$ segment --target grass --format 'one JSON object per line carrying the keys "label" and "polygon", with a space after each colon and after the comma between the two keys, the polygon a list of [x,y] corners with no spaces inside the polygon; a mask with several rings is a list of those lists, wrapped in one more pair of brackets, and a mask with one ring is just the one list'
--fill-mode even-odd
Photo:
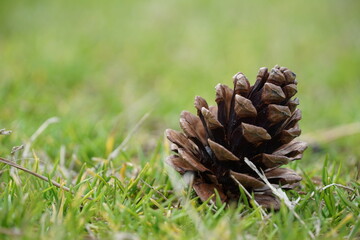
{"label": "grass", "polygon": [[[318,239],[360,238],[360,186],[359,182],[360,134],[355,134],[329,141],[321,137],[337,126],[359,121],[359,67],[360,62],[358,1],[343,1],[327,0],[294,2],[278,1],[164,1],[71,1],[18,1],[2,0],[0,6],[0,127],[13,130],[11,136],[0,136],[0,155],[48,178],[70,187],[71,193],[55,187],[50,180],[46,182],[0,163],[0,239],[112,239],[308,239],[310,230]],[[304,140],[323,139],[314,142],[306,152],[304,158],[290,166],[303,175],[301,193],[288,192],[289,199],[299,201],[294,210],[305,223],[306,227],[284,206],[280,212],[270,212],[263,220],[260,209],[251,207],[252,203],[227,207],[199,202],[188,188],[172,184],[170,175],[178,182],[177,175],[166,169],[162,160],[170,153],[162,135],[165,128],[178,129],[178,116],[182,109],[192,110],[193,97],[200,94],[210,102],[214,97],[214,86],[219,82],[231,85],[231,76],[239,71],[244,72],[253,83],[258,67],[276,65],[285,65],[297,73],[303,119],[301,123]],[[32,143],[31,136],[48,119],[56,115],[61,121],[50,125]],[[131,136],[114,160],[108,161],[109,154],[128,137]],[[28,155],[21,151],[11,154],[12,147],[31,142]],[[145,114],[150,114],[140,126],[135,126]]]}

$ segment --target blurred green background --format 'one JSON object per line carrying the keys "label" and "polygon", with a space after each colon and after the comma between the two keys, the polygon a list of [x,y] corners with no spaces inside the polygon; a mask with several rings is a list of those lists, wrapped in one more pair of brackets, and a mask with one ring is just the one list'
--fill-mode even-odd
{"label": "blurred green background", "polygon": [[[8,154],[12,146],[22,144],[49,117],[58,116],[62,122],[50,127],[34,145],[51,157],[58,156],[61,144],[70,149],[79,149],[87,157],[99,156],[103,157],[107,155],[106,143],[112,135],[117,146],[139,119],[147,112],[151,112],[150,116],[129,144],[129,151],[151,150],[162,136],[165,128],[178,128],[178,118],[181,111],[185,109],[192,111],[194,95],[201,95],[212,104],[215,94],[214,87],[217,83],[232,84],[232,75],[241,70],[253,83],[259,67],[287,66],[297,74],[299,83],[299,94],[303,118],[301,125],[304,134],[360,120],[360,83],[360,2],[355,0],[341,1],[336,0],[300,1],[212,1],[207,0],[191,1],[157,0],[139,1],[84,1],[22,1],[0,0],[0,126],[15,131],[10,138],[0,138],[2,156]],[[343,160],[351,170],[360,160],[360,135],[355,135],[325,145],[326,153]],[[310,150],[303,161],[316,162],[320,157]]]}

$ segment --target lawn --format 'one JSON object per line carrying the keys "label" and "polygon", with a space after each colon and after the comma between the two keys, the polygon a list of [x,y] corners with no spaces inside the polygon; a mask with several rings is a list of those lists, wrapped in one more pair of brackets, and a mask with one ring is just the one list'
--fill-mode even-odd
{"label": "lawn", "polygon": [[[12,135],[0,135],[0,156],[16,163],[46,177],[47,181],[0,163],[0,239],[274,239],[355,239],[360,238],[360,93],[360,2],[355,0],[253,1],[195,1],[149,0],[119,1],[67,0],[59,1],[1,0],[0,5],[0,128],[12,129]],[[220,82],[231,86],[233,75],[241,70],[254,83],[258,69],[264,66],[271,68],[276,64],[288,67],[297,74],[299,106],[303,113],[301,139],[310,143],[303,159],[289,165],[303,176],[301,192],[288,192],[288,197],[297,203],[293,212],[284,205],[279,212],[264,212],[250,203],[237,206],[201,203],[193,192],[181,183],[178,175],[162,162],[171,153],[163,132],[166,128],[179,129],[179,113],[185,109],[194,113],[193,100],[196,95],[202,96],[210,103],[215,103],[215,85]],[[69,192],[55,186],[51,180],[70,188]],[[12,153],[12,147],[22,145],[26,148]]]}

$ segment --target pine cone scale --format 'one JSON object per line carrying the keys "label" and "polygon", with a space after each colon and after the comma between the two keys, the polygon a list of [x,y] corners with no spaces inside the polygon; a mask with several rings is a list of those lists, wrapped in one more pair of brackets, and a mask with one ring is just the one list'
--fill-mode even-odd
{"label": "pine cone scale", "polygon": [[226,148],[219,144],[209,139],[208,138],[208,142],[210,147],[212,151],[215,155],[218,161],[239,161],[240,159],[234,155],[231,151],[227,150]]}

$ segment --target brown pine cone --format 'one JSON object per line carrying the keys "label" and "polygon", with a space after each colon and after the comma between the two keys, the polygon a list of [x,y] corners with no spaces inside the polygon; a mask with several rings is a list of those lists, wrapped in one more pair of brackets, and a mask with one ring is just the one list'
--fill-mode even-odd
{"label": "brown pine cone", "polygon": [[298,122],[301,118],[301,111],[296,107],[299,103],[297,98],[291,99],[297,92],[296,74],[284,67],[275,66],[270,72],[265,68],[260,68],[255,84],[251,87],[247,78],[241,73],[237,73],[234,77],[234,89],[222,84],[216,85],[216,100],[217,106],[209,106],[203,98],[197,96],[194,103],[198,117],[186,111],[181,112],[180,125],[184,133],[169,129],[166,130],[166,135],[171,143],[171,149],[175,154],[167,158],[166,162],[182,175],[188,171],[194,172],[194,179],[193,188],[203,202],[214,194],[214,189],[217,190],[223,202],[238,201],[240,197],[239,183],[254,195],[256,201],[266,208],[279,209],[280,205],[279,200],[273,195],[268,187],[244,161],[244,157],[248,159],[258,168],[263,170],[270,183],[283,189],[291,189],[298,184],[302,177],[292,170],[279,167],[294,160],[301,159],[303,152],[307,146],[305,142],[293,141],[301,132]]}

